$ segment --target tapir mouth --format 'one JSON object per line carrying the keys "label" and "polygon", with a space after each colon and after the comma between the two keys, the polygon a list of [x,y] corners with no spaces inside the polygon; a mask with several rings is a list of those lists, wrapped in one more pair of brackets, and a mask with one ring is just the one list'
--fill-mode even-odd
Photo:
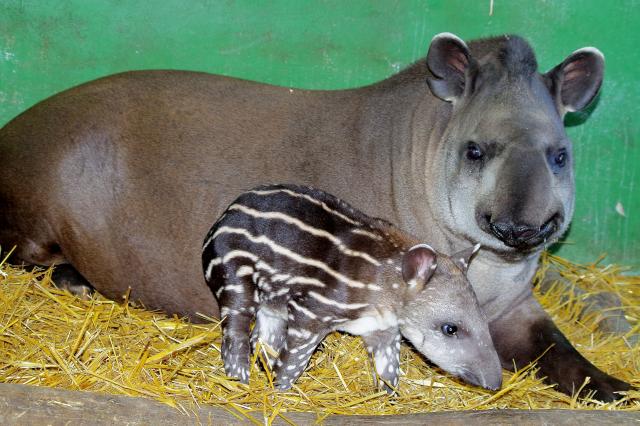
{"label": "tapir mouth", "polygon": [[501,241],[507,246],[522,251],[528,251],[546,243],[558,229],[562,219],[558,213],[556,213],[540,226],[524,224],[515,224],[509,221],[492,221],[491,215],[484,215],[480,223],[481,229],[495,237]]}

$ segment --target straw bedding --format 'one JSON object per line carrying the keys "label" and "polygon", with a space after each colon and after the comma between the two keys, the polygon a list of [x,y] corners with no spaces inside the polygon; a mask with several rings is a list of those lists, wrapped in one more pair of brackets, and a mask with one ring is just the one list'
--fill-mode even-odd
{"label": "straw bedding", "polygon": [[[551,408],[640,410],[640,391],[631,391],[622,401],[607,404],[563,395],[534,376],[535,365],[516,373],[505,372],[501,391],[492,392],[464,384],[430,365],[406,344],[402,346],[400,394],[392,397],[373,386],[373,367],[359,338],[337,333],[329,336],[314,355],[307,370],[289,392],[273,391],[270,374],[262,369],[264,348],[256,355],[249,387],[225,377],[220,356],[220,324],[212,320],[209,324],[197,325],[135,307],[128,303],[116,303],[97,295],[88,300],[82,300],[54,287],[50,281],[51,270],[26,270],[1,262],[0,267],[0,382],[26,384],[152,398],[188,413],[194,406],[205,404],[219,406],[243,418],[248,412],[261,413],[268,424],[277,417],[287,421],[287,411],[308,411],[317,413],[319,419],[329,414],[401,414],[433,411],[508,408]],[[602,312],[583,313],[586,295],[607,291],[618,293],[625,310],[627,319],[637,333],[640,322],[640,276],[623,275],[620,267],[595,265],[579,266],[550,255],[544,255],[541,273],[550,265],[558,269],[565,278],[586,290],[586,294],[576,295],[565,287],[555,286],[538,298],[565,334],[588,359],[605,371],[640,387],[640,344],[633,345],[624,336],[603,334],[597,328]]]}

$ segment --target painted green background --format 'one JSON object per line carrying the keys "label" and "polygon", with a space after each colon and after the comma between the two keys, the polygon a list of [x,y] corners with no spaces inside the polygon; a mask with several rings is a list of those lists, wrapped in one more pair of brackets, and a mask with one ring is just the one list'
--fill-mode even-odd
{"label": "painted green background", "polygon": [[[577,203],[572,229],[558,253],[575,261],[590,262],[606,252],[608,261],[640,268],[640,150],[638,146],[640,86],[637,76],[640,71],[640,2],[636,0],[603,1],[599,0],[494,0],[493,16],[489,16],[490,0],[409,1],[341,0],[309,1],[298,0],[256,1],[166,0],[162,1],[86,0],[11,1],[0,0],[0,125],[38,101],[70,86],[108,74],[131,69],[168,68],[207,71],[282,85],[306,88],[344,88],[367,84],[386,77],[425,55],[431,37],[438,32],[451,31],[466,39],[508,32],[524,35],[536,49],[541,70],[549,69],[578,47],[592,45],[602,49],[607,59],[606,79],[600,102],[587,121],[567,129],[575,144]],[[624,208],[625,216],[615,211],[617,202]]]}

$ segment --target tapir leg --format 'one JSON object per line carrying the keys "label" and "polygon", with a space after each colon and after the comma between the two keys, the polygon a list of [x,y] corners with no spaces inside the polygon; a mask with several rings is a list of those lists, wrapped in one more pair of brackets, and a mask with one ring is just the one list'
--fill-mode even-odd
{"label": "tapir leg", "polygon": [[377,374],[382,379],[381,387],[390,394],[394,393],[397,387],[399,379],[400,344],[401,336],[397,327],[368,334],[362,336],[368,352],[373,358]]}
{"label": "tapir leg", "polygon": [[221,313],[223,317],[222,329],[223,333],[222,345],[221,349],[225,372],[230,377],[237,378],[246,385],[249,381],[250,361],[250,324],[254,317],[257,303],[253,298],[252,292],[247,292],[246,289],[252,289],[251,277],[235,277],[231,271],[228,284],[222,292],[220,298]]}
{"label": "tapir leg", "polygon": [[[255,351],[259,339],[262,345],[268,345],[274,351],[279,354],[285,346],[287,333],[287,320],[286,299],[285,301],[266,303],[262,304],[258,310],[256,317],[256,322],[251,335],[251,343],[252,351]],[[274,360],[269,355],[267,361],[270,367],[273,367]]]}
{"label": "tapir leg", "polygon": [[[329,327],[324,327],[316,320],[310,318],[294,309],[289,309],[289,313],[293,318],[288,321],[287,337],[285,346],[280,353],[274,369],[277,389],[284,390],[290,389],[293,384],[304,371],[312,355],[317,347],[327,334],[331,331]],[[318,327],[323,328],[319,330]]]}
{"label": "tapir leg", "polygon": [[249,381],[250,351],[249,334],[250,323],[253,316],[247,313],[235,313],[229,314],[223,324],[223,336],[221,349],[225,372],[230,377],[237,378],[243,383],[247,384]]}
{"label": "tapir leg", "polygon": [[571,394],[580,389],[586,378],[590,378],[589,383],[584,386],[582,393],[595,391],[595,398],[604,401],[612,401],[623,396],[615,392],[630,390],[630,385],[603,372],[593,365],[576,350],[556,326],[531,294],[510,311],[489,323],[494,344],[500,356],[504,368],[513,369],[515,363],[515,368],[522,368],[540,356],[537,362],[540,376],[545,376],[548,383],[557,383],[560,391]]}
{"label": "tapir leg", "polygon": [[[13,214],[15,210],[8,201],[0,206],[3,210],[0,214],[0,243],[5,244],[1,248],[4,253],[13,252],[8,261],[15,263],[24,263],[45,268],[56,265],[52,275],[52,280],[57,286],[81,297],[85,297],[92,292],[93,288],[90,284],[75,268],[68,264],[60,246],[47,227],[34,223],[26,229],[21,228],[16,222]],[[0,204],[5,200],[0,199]]]}

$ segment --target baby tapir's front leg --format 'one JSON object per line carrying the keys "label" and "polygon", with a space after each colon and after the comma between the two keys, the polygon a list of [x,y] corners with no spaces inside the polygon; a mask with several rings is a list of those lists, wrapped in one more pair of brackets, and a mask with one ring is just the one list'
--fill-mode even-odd
{"label": "baby tapir's front leg", "polygon": [[295,301],[291,300],[288,305],[289,314],[286,343],[280,353],[274,369],[277,389],[284,390],[290,389],[293,384],[303,372],[316,348],[331,330],[329,326],[321,322],[314,313],[299,305]]}
{"label": "baby tapir's front leg", "polygon": [[[382,380],[381,387],[390,394],[394,393],[399,381],[399,364],[401,335],[397,328],[390,328],[385,330],[369,333],[362,336],[368,352],[373,358],[377,374]],[[378,381],[374,377],[374,382]]]}

